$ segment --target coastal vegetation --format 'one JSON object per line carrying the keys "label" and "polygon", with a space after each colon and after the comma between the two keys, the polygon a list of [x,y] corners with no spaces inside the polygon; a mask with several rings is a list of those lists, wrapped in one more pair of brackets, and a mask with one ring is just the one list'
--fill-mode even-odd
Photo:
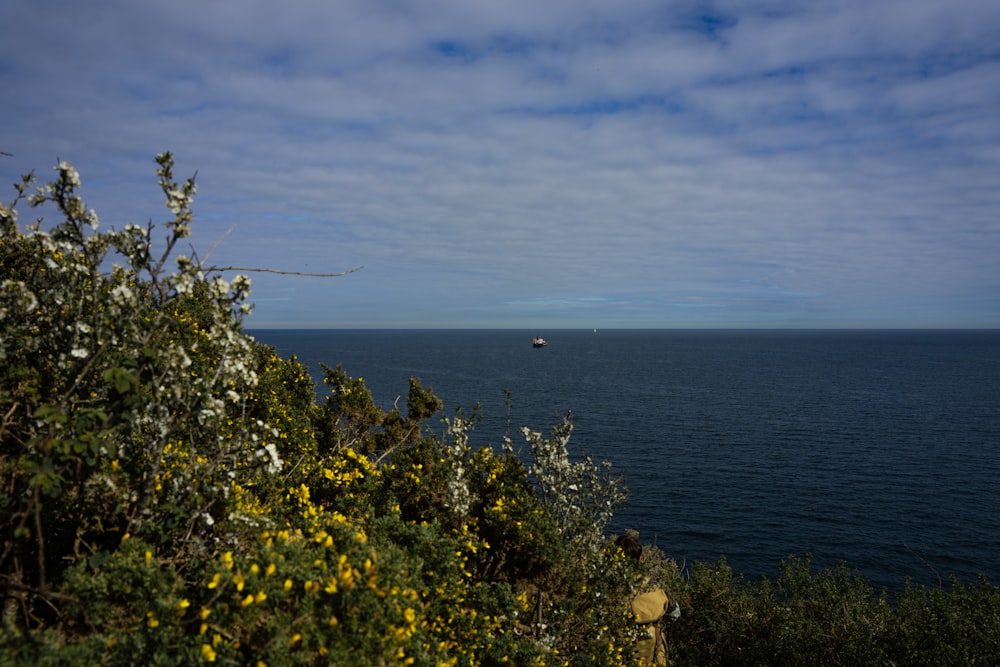
{"label": "coastal vegetation", "polygon": [[[628,614],[628,600],[651,581],[672,591],[684,613],[667,627],[672,665],[843,664],[889,665],[996,664],[1000,653],[1000,592],[987,581],[879,592],[846,567],[814,571],[807,557],[789,558],[776,579],[744,580],[721,561],[680,563],[650,546],[637,573],[605,533],[627,493],[611,466],[571,451],[572,418],[569,414],[548,433],[512,426],[499,444],[473,445],[477,415],[456,410],[446,417],[440,400],[413,378],[405,408],[381,408],[364,383],[339,366],[324,366],[322,398],[304,366],[255,341],[243,328],[251,281],[241,274],[232,278],[179,251],[193,224],[194,179],[176,182],[170,153],[157,156],[157,172],[169,214],[162,227],[128,225],[122,230],[103,230],[80,196],[80,177],[70,164],[58,163],[53,180],[37,189],[30,173],[16,185],[12,202],[0,205],[0,586],[3,600],[2,664],[475,665],[630,665],[638,629]],[[55,208],[58,220],[19,224],[17,206]]]}

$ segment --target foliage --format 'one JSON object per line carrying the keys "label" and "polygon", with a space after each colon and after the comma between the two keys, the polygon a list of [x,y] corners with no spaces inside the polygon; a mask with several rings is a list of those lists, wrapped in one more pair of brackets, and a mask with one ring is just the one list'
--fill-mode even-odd
{"label": "foliage", "polygon": [[[6,586],[51,603],[45,612],[26,602],[21,611],[29,617],[39,612],[52,621],[53,582],[58,582],[66,566],[105,551],[127,534],[144,537],[178,559],[211,548],[213,516],[228,517],[232,509],[226,499],[235,478],[252,479],[263,471],[262,452],[269,452],[271,432],[261,421],[233,419],[258,376],[249,363],[251,341],[240,332],[250,282],[240,275],[230,284],[219,276],[207,278],[187,256],[178,256],[174,272],[164,270],[176,244],[189,234],[194,180],[179,185],[173,180],[170,154],[158,156],[160,184],[173,217],[167,224],[166,250],[158,258],[153,255],[149,228],[128,225],[124,231],[97,233],[97,217],[76,193],[81,181],[71,165],[59,163],[56,180],[27,197],[33,206],[54,203],[65,218],[46,233],[36,224],[23,233],[15,227],[13,207],[3,207],[0,298],[3,332],[4,385],[0,400],[3,445],[2,492],[4,550],[0,557]],[[33,180],[29,174],[17,190],[20,199]]]}
{"label": "foliage", "polygon": [[[80,177],[69,164],[58,163],[55,180],[31,193],[34,176],[24,176],[12,204],[0,207],[0,353],[4,361],[0,375],[0,509],[0,584],[4,599],[3,661],[18,665],[50,661],[113,664],[199,662],[286,664],[560,664],[590,651],[593,664],[620,664],[621,653],[605,649],[626,626],[624,607],[592,604],[605,587],[602,569],[615,558],[594,541],[582,558],[572,535],[552,520],[575,495],[543,500],[515,454],[471,447],[468,439],[475,422],[457,413],[436,435],[426,422],[443,408],[439,399],[412,379],[405,414],[379,409],[362,381],[337,368],[324,367],[328,396],[317,404],[312,380],[301,365],[256,342],[241,329],[250,282],[240,275],[231,282],[175,249],[190,232],[195,182],[175,182],[171,154],[157,156],[159,182],[170,214],[164,248],[154,251],[153,225],[105,231],[79,195]],[[25,200],[33,206],[53,205],[61,217],[53,226],[17,225],[16,205]],[[616,596],[628,594],[629,580],[618,577]],[[565,449],[566,437],[546,446]]]}
{"label": "foliage", "polygon": [[695,563],[677,591],[687,616],[671,628],[671,649],[675,665],[952,665],[997,664],[1000,659],[1000,590],[983,580],[975,587],[952,582],[951,590],[909,586],[891,598],[886,591],[875,591],[869,582],[842,564],[830,570],[813,571],[809,557],[793,557],[782,563],[777,579],[750,581],[734,575],[723,559],[716,563]]}
{"label": "foliage", "polygon": [[[536,481],[546,513],[557,523],[559,532],[585,550],[594,549],[600,545],[604,537],[604,531],[614,512],[625,501],[626,495],[620,479],[614,476],[609,462],[597,467],[590,456],[584,456],[582,461],[571,463],[568,451],[568,444],[572,431],[571,414],[553,429],[551,440],[545,440],[540,433],[523,427],[522,433],[530,446],[532,461],[529,472]],[[509,451],[513,450],[509,443],[505,443]]]}
{"label": "foliage", "polygon": [[[190,232],[195,181],[175,182],[171,155],[158,155],[158,175],[169,213],[163,249],[154,251],[153,225],[104,231],[78,194],[81,179],[69,164],[58,163],[54,181],[32,192],[33,174],[18,183],[13,203],[0,206],[0,586],[4,598],[0,659],[4,664],[198,664],[630,665],[636,631],[627,603],[642,586],[661,585],[680,601],[685,615],[669,627],[672,664],[995,664],[1000,651],[1000,593],[987,582],[945,590],[910,587],[891,601],[844,567],[813,573],[808,559],[789,559],[776,580],[744,581],[723,562],[682,567],[648,546],[638,572],[606,538],[607,525],[626,493],[609,466],[570,452],[570,414],[546,436],[525,427],[521,450],[507,437],[497,448],[472,446],[477,415],[456,414],[427,425],[444,407],[433,392],[412,379],[405,412],[381,409],[365,385],[340,367],[323,366],[327,395],[318,403],[313,380],[295,358],[283,359],[242,331],[250,282],[241,275],[230,281],[175,249]],[[50,227],[17,224],[16,205],[55,206],[60,220]]]}

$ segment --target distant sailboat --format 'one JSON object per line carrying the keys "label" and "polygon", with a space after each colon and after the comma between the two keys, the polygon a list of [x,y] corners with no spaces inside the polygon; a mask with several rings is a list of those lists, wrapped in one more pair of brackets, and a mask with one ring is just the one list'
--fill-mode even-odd
{"label": "distant sailboat", "polygon": [[548,344],[546,340],[539,336],[534,336],[532,343],[533,347],[538,348],[544,347]]}

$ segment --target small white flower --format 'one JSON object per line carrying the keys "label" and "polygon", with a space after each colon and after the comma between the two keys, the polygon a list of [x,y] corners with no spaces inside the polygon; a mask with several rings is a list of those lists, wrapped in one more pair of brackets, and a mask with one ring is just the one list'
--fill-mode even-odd
{"label": "small white flower", "polygon": [[79,188],[81,184],[80,178],[78,173],[67,161],[60,161],[57,166],[52,169],[65,175],[65,178],[69,184],[75,188]]}
{"label": "small white flower", "polygon": [[121,284],[114,288],[111,292],[112,299],[119,305],[125,305],[130,301],[133,295],[131,290],[128,286]]}
{"label": "small white flower", "polygon": [[242,292],[249,292],[251,288],[251,281],[249,277],[243,274],[239,274],[232,280],[232,287],[236,290]]}
{"label": "small white flower", "polygon": [[270,462],[267,469],[269,473],[274,474],[278,473],[282,468],[283,462],[278,453],[276,447],[273,443],[269,443],[263,448],[270,457]]}

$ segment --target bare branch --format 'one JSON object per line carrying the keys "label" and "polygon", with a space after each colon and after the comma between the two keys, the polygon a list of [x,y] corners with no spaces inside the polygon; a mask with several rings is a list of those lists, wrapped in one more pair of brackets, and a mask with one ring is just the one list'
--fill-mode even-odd
{"label": "bare branch", "polygon": [[[343,272],[335,273],[319,273],[279,270],[278,269],[264,268],[239,267],[231,266],[227,267],[201,266],[201,270],[205,272],[241,271],[250,272],[263,272],[287,275],[293,275],[313,277],[341,277],[361,270],[364,266],[358,266]],[[235,228],[234,224],[218,239],[209,251],[205,258],[206,261],[216,249],[232,232]]]}
{"label": "bare branch", "polygon": [[359,271],[365,267],[359,266],[342,272],[336,273],[317,273],[281,270],[268,268],[238,267],[234,266],[224,267],[216,267],[202,267],[202,271],[209,272],[238,271],[251,272],[263,272],[287,275],[293,275],[315,277],[341,277]]}
{"label": "bare branch", "polygon": [[210,249],[207,255],[205,256],[204,261],[207,261],[208,259],[219,245],[232,233],[236,226],[237,225],[232,225],[213,245]]}

